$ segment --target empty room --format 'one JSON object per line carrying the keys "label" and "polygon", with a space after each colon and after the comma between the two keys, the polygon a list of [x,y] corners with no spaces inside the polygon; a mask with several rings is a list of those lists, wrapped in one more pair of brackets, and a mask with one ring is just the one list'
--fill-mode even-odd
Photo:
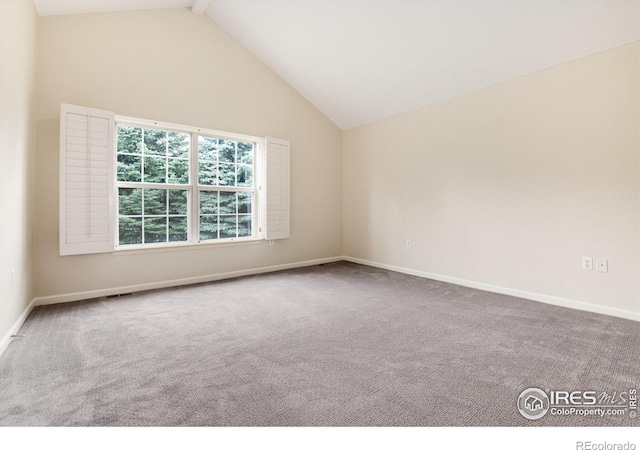
{"label": "empty room", "polygon": [[0,0],[0,425],[6,427],[594,427],[613,429],[639,426],[637,396],[640,379],[640,3],[636,0],[382,0],[378,1],[290,0]]}

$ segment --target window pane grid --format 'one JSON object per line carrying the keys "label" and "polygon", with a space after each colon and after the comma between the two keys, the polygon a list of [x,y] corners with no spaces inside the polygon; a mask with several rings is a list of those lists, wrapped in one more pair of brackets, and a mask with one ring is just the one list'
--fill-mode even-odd
{"label": "window pane grid", "polygon": [[184,189],[142,188],[119,188],[119,241],[121,245],[128,245],[169,242],[188,241],[188,190]]}
{"label": "window pane grid", "polygon": [[200,191],[199,206],[200,229],[199,234],[199,240],[230,239],[242,237],[248,237],[252,235],[251,223],[253,206],[253,194],[242,192],[212,191]]}
{"label": "window pane grid", "polygon": [[212,186],[253,187],[253,163],[254,143],[237,141],[200,135],[198,138],[199,184],[205,186]]}
{"label": "window pane grid", "polygon": [[123,182],[135,182],[181,184],[189,184],[189,158],[190,134],[164,130],[124,125],[118,125],[118,173],[117,180]]}

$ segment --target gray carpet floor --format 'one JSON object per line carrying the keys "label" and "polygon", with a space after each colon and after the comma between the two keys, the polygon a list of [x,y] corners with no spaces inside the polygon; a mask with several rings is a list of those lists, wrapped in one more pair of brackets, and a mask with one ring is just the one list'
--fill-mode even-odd
{"label": "gray carpet floor", "polygon": [[550,416],[532,422],[522,417],[516,409],[517,396],[525,389],[622,391],[640,387],[640,323],[606,316],[567,309],[344,262],[177,288],[36,308],[0,359],[0,425],[9,426],[439,426],[638,426],[640,420],[627,417],[601,417]]}

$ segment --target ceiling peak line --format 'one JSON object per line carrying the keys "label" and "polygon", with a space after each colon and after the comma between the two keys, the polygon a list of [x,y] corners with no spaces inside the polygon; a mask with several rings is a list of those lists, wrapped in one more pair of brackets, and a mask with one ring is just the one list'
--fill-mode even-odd
{"label": "ceiling peak line", "polygon": [[192,7],[192,12],[195,14],[199,15],[203,15],[207,9],[210,3],[210,0],[195,0]]}

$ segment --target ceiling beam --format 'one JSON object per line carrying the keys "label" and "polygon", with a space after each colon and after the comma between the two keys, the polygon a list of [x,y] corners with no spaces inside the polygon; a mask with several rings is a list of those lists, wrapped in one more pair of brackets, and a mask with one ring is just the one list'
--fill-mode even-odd
{"label": "ceiling beam", "polygon": [[210,2],[210,0],[195,0],[193,5],[192,8],[192,12],[195,14],[200,15],[204,14],[204,13],[208,7]]}

